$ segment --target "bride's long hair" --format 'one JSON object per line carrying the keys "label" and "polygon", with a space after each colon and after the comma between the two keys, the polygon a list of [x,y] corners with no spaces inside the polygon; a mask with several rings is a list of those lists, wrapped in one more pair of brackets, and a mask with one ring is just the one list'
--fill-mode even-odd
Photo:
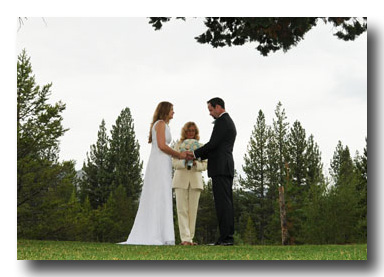
{"label": "bride's long hair", "polygon": [[164,101],[159,103],[154,113],[152,122],[150,126],[148,143],[151,143],[152,141],[152,128],[155,122],[159,120],[163,120],[167,123],[169,122],[169,118],[168,117],[172,107],[173,107],[173,104],[169,102]]}

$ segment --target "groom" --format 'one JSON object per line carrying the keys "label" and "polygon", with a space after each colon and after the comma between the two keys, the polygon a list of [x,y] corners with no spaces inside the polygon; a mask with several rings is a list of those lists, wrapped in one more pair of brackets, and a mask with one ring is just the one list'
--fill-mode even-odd
{"label": "groom", "polygon": [[232,153],[237,132],[234,123],[229,115],[225,110],[225,102],[220,98],[213,98],[207,102],[210,115],[215,119],[210,141],[200,148],[190,153],[190,158],[201,159],[208,159],[208,175],[212,180],[212,185],[216,211],[219,225],[220,235],[218,241],[210,245],[222,245],[226,246],[233,245],[234,241],[234,215],[232,189],[234,174],[234,162]]}

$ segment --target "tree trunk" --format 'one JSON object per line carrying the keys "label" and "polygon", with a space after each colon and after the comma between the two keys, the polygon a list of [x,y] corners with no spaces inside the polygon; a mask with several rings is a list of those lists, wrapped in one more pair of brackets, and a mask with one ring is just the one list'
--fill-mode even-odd
{"label": "tree trunk", "polygon": [[288,232],[286,216],[285,202],[284,193],[284,188],[285,187],[281,186],[278,188],[279,192],[279,198],[280,216],[281,225],[282,235],[282,245],[288,245]]}

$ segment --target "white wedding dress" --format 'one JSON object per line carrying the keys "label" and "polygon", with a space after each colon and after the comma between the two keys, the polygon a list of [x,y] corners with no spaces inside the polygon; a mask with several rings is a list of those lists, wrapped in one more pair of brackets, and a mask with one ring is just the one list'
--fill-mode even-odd
{"label": "white wedding dress", "polygon": [[[152,147],[144,178],[144,182],[140,198],[140,201],[134,224],[128,237],[127,241],[119,243],[122,244],[145,245],[174,245],[175,241],[173,217],[172,186],[172,167],[171,156],[163,152],[158,148],[155,127],[159,121],[156,121],[152,128]],[[166,123],[165,133],[167,145],[171,142],[171,133],[168,125]]]}

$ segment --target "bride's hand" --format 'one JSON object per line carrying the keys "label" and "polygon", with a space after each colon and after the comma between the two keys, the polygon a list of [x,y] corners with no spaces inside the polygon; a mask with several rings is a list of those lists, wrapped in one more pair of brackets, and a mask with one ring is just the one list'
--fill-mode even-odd
{"label": "bride's hand", "polygon": [[179,159],[186,159],[187,157],[187,152],[181,152],[179,156]]}

